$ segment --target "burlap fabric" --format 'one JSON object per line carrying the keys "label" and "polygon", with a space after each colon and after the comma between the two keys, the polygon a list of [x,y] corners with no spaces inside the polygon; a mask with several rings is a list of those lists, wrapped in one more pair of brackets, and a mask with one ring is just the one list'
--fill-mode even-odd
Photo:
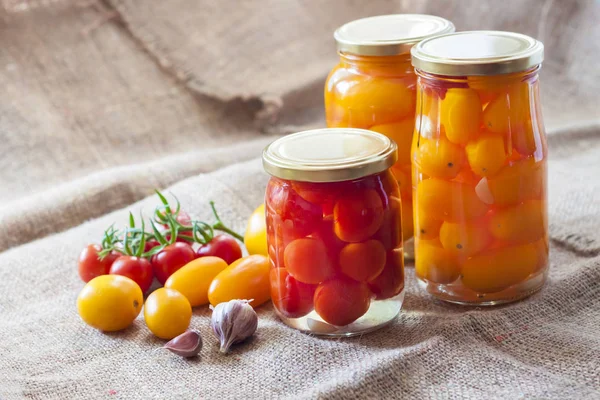
{"label": "burlap fabric", "polygon": [[[0,104],[0,346],[0,398],[102,399],[241,398],[600,398],[600,177],[600,78],[597,65],[600,46],[600,6],[595,1],[443,1],[413,2],[237,1],[197,2],[182,0],[169,2],[113,1],[92,5],[63,1],[25,3],[6,0],[0,19],[0,81],[4,92]],[[361,16],[400,11],[435,13],[452,19],[459,29],[516,29],[544,40],[548,56],[542,75],[544,110],[550,138],[550,213],[552,246],[550,281],[542,292],[518,304],[488,310],[452,306],[433,301],[417,289],[411,268],[407,270],[408,285],[404,310],[393,326],[356,339],[328,340],[301,334],[278,323],[270,306],[261,307],[259,329],[254,339],[223,357],[208,326],[209,310],[197,309],[191,325],[202,332],[206,343],[199,359],[187,361],[154,350],[163,343],[151,335],[140,316],[131,328],[117,334],[102,334],[83,324],[75,311],[75,299],[82,285],[75,271],[75,260],[83,245],[97,240],[108,224],[125,224],[128,210],[151,212],[157,199],[149,197],[154,187],[169,188],[195,218],[209,218],[208,199],[216,200],[224,218],[241,231],[251,210],[261,202],[266,178],[260,167],[259,150],[273,138],[266,133],[283,133],[300,126],[322,126],[321,94],[324,77],[336,58],[330,32],[343,22]],[[117,16],[105,24],[97,23],[105,16]]]}

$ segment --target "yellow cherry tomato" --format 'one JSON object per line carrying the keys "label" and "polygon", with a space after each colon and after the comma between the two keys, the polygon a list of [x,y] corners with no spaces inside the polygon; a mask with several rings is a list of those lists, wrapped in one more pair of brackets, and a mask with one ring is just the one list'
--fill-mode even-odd
{"label": "yellow cherry tomato", "polygon": [[164,287],[176,290],[185,296],[193,307],[209,303],[208,296],[208,290],[213,279],[222,271],[227,267],[227,263],[219,257],[206,256],[198,258],[190,262],[178,270],[169,277],[165,283]]}
{"label": "yellow cherry tomato", "polygon": [[474,187],[466,184],[438,179],[427,179],[418,183],[415,197],[416,207],[421,209],[419,212],[427,213],[429,217],[439,220],[460,221],[467,219],[473,219],[484,215],[487,211],[487,207],[485,203],[478,198]]}
{"label": "yellow cherry tomato", "polygon": [[491,204],[500,206],[515,205],[525,200],[532,199],[540,199],[545,188],[546,176],[546,162],[537,162],[530,158],[504,167],[494,176],[487,179],[487,186],[491,199]]}
{"label": "yellow cherry tomato", "polygon": [[441,101],[440,108],[440,120],[445,129],[446,135],[449,141],[455,144],[465,145],[468,141],[477,137],[480,128],[482,117],[482,107],[480,99],[476,91],[472,89],[452,88],[446,92],[445,98]]}
{"label": "yellow cherry tomato", "polygon": [[427,241],[419,240],[415,247],[415,272],[419,277],[435,283],[445,284],[450,283],[457,279],[460,273],[459,263],[452,253],[446,250],[435,241]]}
{"label": "yellow cherry tomato", "polygon": [[141,310],[143,302],[143,294],[137,283],[126,277],[119,275],[103,275],[90,280],[80,292],[77,299],[77,306],[78,312],[82,319],[89,325],[97,329],[108,332],[122,330],[129,326],[139,314]]}
{"label": "yellow cherry tomato", "polygon": [[465,148],[468,161],[472,171],[478,175],[487,177],[496,174],[504,165],[508,157],[505,150],[504,140],[501,135],[484,135],[478,139],[467,144]]}
{"label": "yellow cherry tomato", "polygon": [[454,223],[446,221],[442,224],[439,234],[440,236],[440,241],[445,249],[452,252],[461,258],[471,256],[483,250],[492,240],[487,226],[485,222],[473,223]]}
{"label": "yellow cherry tomato", "polygon": [[192,309],[190,303],[185,296],[176,290],[168,288],[159,288],[149,295],[144,306],[144,318],[148,327],[153,334],[160,338],[169,340],[185,332],[189,326],[192,314]]}
{"label": "yellow cherry tomato", "polygon": [[518,243],[531,243],[540,239],[543,237],[547,229],[545,204],[541,201],[532,200],[534,201],[527,201],[517,206],[505,209],[497,210],[491,218],[489,222],[489,228],[493,236],[500,240]]}
{"label": "yellow cherry tomato", "polygon": [[210,303],[214,306],[220,303],[229,301],[233,299],[237,299],[254,300],[249,303],[252,307],[256,307],[264,303],[270,299],[270,264],[268,258],[261,255],[251,255],[238,260],[233,263],[217,275],[212,282],[208,292],[208,296]]}
{"label": "yellow cherry tomato", "polygon": [[503,290],[526,279],[535,270],[538,261],[537,256],[537,250],[534,244],[528,244],[517,246],[500,248],[487,251],[466,260],[462,268],[462,280],[464,285],[475,291],[485,293],[491,293]]}
{"label": "yellow cherry tomato", "polygon": [[379,133],[380,133],[395,141],[398,147],[398,158],[397,165],[410,165],[411,161],[411,147],[414,128],[414,115],[410,118],[407,118],[399,122],[373,126],[369,129]]}
{"label": "yellow cherry tomato", "polygon": [[249,254],[258,254],[268,256],[267,235],[266,228],[265,205],[261,204],[252,214],[249,219],[244,237],[244,243]]}
{"label": "yellow cherry tomato", "polygon": [[457,176],[466,160],[464,149],[460,146],[453,144],[447,140],[442,139],[438,140],[430,140],[422,139],[415,153],[415,163],[422,172],[432,177],[448,179],[451,179]]}

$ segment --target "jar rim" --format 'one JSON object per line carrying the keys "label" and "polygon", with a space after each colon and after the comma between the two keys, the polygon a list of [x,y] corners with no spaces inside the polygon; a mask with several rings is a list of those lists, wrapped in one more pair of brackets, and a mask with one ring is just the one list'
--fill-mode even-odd
{"label": "jar rim", "polygon": [[397,161],[397,146],[395,142],[387,137],[374,131],[352,128],[323,128],[299,132],[285,136],[274,141],[265,148],[262,155],[263,166],[266,172],[275,177],[297,181],[314,182],[335,182],[353,180],[385,171]]}
{"label": "jar rim", "polygon": [[411,48],[417,43],[428,37],[456,31],[454,25],[449,21],[441,17],[424,14],[389,14],[359,19],[347,23],[338,28],[334,33],[338,52],[364,56],[388,56],[409,53]]}
{"label": "jar rim", "polygon": [[423,40],[411,49],[412,65],[418,70],[434,74],[448,76],[485,76],[505,74],[525,71],[542,63],[544,58],[544,46],[542,42],[523,34],[503,31],[467,31],[441,35]]}

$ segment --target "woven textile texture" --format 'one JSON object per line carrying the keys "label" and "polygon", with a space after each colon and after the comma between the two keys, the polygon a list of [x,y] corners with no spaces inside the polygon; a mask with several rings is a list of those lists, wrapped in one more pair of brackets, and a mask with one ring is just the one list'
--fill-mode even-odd
{"label": "woven textile texture", "polygon": [[[287,399],[310,398],[347,399],[434,398],[447,399],[600,399],[600,76],[600,2],[592,0],[430,1],[221,0],[217,1],[65,0],[35,1],[4,0],[0,8],[0,217],[0,399]],[[323,125],[322,94],[324,79],[336,60],[332,31],[350,19],[392,12],[432,13],[451,19],[459,29],[510,29],[537,37],[546,44],[546,59],[541,75],[543,109],[549,138],[549,202],[551,249],[550,281],[541,292],[517,304],[489,309],[454,306],[433,300],[417,288],[412,267],[407,267],[407,291],[403,311],[396,322],[377,332],[353,339],[329,340],[298,333],[278,321],[270,305],[259,308],[259,328],[254,338],[223,357],[209,327],[210,310],[196,308],[191,324],[204,336],[204,347],[198,359],[185,360],[155,349],[164,343],[147,330],[141,314],[131,327],[119,333],[103,334],[85,325],[76,313],[75,300],[83,285],[76,273],[76,258],[85,244],[98,241],[109,224],[125,225],[129,212],[150,214],[157,202],[154,187],[173,192],[194,218],[210,219],[209,200],[216,200],[223,219],[242,232],[248,215],[262,200],[267,179],[259,159],[261,149],[276,136],[298,129]]]}

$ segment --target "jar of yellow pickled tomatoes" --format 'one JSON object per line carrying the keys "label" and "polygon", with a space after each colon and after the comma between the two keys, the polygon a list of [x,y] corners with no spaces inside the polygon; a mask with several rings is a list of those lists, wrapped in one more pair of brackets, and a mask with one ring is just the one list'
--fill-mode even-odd
{"label": "jar of yellow pickled tomatoes", "polygon": [[401,206],[399,188],[390,168],[397,159],[396,144],[385,136],[371,131],[347,128],[331,128],[301,132],[283,137],[270,144],[263,153],[263,167],[272,176],[267,186],[265,198],[267,237],[271,267],[270,277],[272,302],[278,315],[289,326],[311,333],[334,336],[352,336],[379,328],[394,319],[400,310],[404,295],[404,272],[401,227]]}
{"label": "jar of yellow pickled tomatoes", "polygon": [[410,151],[414,126],[416,91],[416,79],[410,58],[410,48],[424,38],[455,31],[451,22],[436,16],[413,14],[400,14],[371,17],[350,22],[337,29],[334,35],[340,57],[340,61],[329,74],[325,86],[325,106],[327,125],[331,127],[351,127],[369,129],[383,134],[394,140],[398,146],[398,160],[392,170],[400,186],[402,201],[404,249],[406,258],[413,258],[412,243],[413,231]]}
{"label": "jar of yellow pickled tomatoes", "polygon": [[543,58],[543,44],[527,36],[510,32],[478,31],[444,35],[422,41],[412,49],[412,62],[418,75],[416,127],[412,148],[415,234],[415,271],[422,287],[438,298],[455,303],[489,305],[511,302],[527,296],[540,289],[545,281],[548,267],[547,170],[547,147],[540,105],[538,75]]}

